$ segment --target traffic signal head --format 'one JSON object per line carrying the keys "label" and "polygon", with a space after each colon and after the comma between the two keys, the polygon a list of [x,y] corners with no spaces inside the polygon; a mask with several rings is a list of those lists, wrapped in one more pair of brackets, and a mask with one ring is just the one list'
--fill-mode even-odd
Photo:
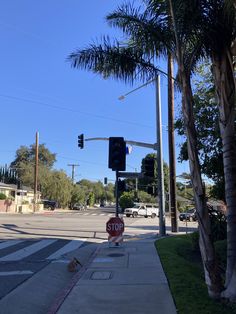
{"label": "traffic signal head", "polygon": [[84,147],[84,134],[80,134],[78,137],[78,147],[81,149],[85,148]]}
{"label": "traffic signal head", "polygon": [[107,185],[107,181],[108,181],[106,176],[105,178],[104,176],[104,185]]}
{"label": "traffic signal head", "polygon": [[109,163],[108,167],[112,169],[112,170],[121,171],[125,171],[126,167],[126,144],[123,137],[110,137],[109,140]]}
{"label": "traffic signal head", "polygon": [[119,192],[123,192],[126,191],[126,182],[123,180],[118,180],[117,182],[118,186],[118,190]]}
{"label": "traffic signal head", "polygon": [[148,158],[144,159],[144,175],[148,177],[154,177],[154,174],[155,162],[154,158]]}
{"label": "traffic signal head", "polygon": [[147,189],[147,193],[153,195],[154,195],[154,186],[148,186]]}

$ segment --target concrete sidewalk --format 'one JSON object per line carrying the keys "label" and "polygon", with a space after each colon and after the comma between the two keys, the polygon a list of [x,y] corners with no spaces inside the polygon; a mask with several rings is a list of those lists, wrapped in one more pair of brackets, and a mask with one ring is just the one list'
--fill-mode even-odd
{"label": "concrete sidewalk", "polygon": [[93,256],[90,262],[84,270],[82,269],[81,275],[78,274],[77,279],[69,293],[62,304],[54,304],[50,313],[66,314],[70,313],[91,314],[104,314],[108,313],[117,314],[176,314],[176,309],[170,291],[167,280],[154,245],[154,239],[150,240],[139,240],[127,241],[118,247],[109,247],[108,243],[104,242]]}

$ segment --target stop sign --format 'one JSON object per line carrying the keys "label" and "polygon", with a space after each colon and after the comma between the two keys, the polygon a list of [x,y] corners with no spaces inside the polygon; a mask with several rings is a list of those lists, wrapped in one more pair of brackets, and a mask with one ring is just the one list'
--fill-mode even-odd
{"label": "stop sign", "polygon": [[106,231],[112,236],[117,236],[121,235],[124,231],[124,224],[123,220],[118,217],[113,217],[109,219],[109,220],[106,224]]}

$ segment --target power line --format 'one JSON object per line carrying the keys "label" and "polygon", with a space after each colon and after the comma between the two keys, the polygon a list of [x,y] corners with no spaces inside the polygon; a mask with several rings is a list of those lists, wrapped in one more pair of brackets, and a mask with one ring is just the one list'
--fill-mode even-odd
{"label": "power line", "polygon": [[75,113],[77,113],[100,119],[101,119],[118,122],[127,124],[139,126],[147,128],[155,128],[149,125],[146,125],[139,123],[132,122],[118,119],[94,114],[81,111],[66,107],[55,105],[50,104],[35,100],[8,95],[4,94],[0,94],[0,97],[28,102],[36,104],[43,106],[61,110],[70,112]]}

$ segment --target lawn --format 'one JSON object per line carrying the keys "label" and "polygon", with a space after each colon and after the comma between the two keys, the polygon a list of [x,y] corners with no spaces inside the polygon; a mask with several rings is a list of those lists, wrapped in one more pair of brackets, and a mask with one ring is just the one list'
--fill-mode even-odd
{"label": "lawn", "polygon": [[[232,306],[219,302],[213,300],[208,297],[207,289],[205,284],[200,252],[194,248],[191,234],[186,235],[164,238],[156,241],[156,247],[162,263],[165,272],[168,279],[171,291],[179,314],[229,314],[236,313],[236,306]],[[219,255],[225,255],[225,243],[221,241],[216,246]],[[225,257],[222,256],[222,265],[225,265]]]}

